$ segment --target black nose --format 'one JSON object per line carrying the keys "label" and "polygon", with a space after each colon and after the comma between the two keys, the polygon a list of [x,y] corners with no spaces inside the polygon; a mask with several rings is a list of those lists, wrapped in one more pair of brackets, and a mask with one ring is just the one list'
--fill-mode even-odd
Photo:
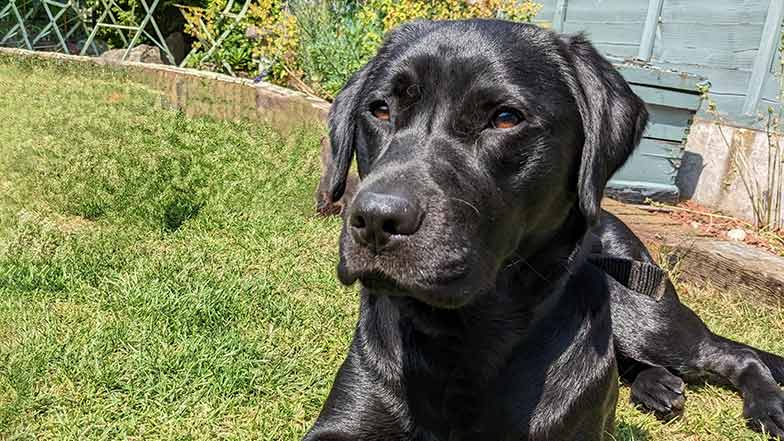
{"label": "black nose", "polygon": [[413,197],[401,194],[383,194],[366,191],[359,193],[351,205],[349,217],[349,227],[353,236],[357,242],[376,252],[387,246],[396,239],[414,234],[419,228],[422,216],[422,211],[419,205]]}

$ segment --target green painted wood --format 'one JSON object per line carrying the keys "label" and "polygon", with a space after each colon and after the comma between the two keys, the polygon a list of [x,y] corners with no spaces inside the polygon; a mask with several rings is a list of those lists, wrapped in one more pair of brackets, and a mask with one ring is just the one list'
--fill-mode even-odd
{"label": "green painted wood", "polygon": [[634,21],[633,22],[643,23],[645,19],[648,6],[648,0],[569,0],[566,20],[569,21],[577,20],[589,22],[603,22],[614,23]]}
{"label": "green painted wood", "polygon": [[713,24],[693,23],[685,24],[664,22],[660,26],[660,39],[656,42],[652,59],[654,63],[661,62],[689,64],[698,69],[697,65],[701,65],[729,69],[734,69],[740,66],[751,66],[756,55],[762,31],[760,27],[741,24],[726,24],[719,26]]}
{"label": "green painted wood", "polygon": [[535,18],[534,17],[534,22],[537,23],[542,22],[551,23],[554,15],[554,9],[556,0],[540,0],[536,2],[542,6],[539,12]]}
{"label": "green painted wood", "polygon": [[622,63],[614,63],[615,68],[623,75],[627,82],[634,84],[641,84],[681,90],[688,92],[696,93],[698,89],[698,84],[703,81],[705,78],[685,72],[677,72],[664,70],[647,65],[634,64],[621,62]]}
{"label": "green painted wood", "polygon": [[567,20],[564,24],[564,32],[571,33],[582,32],[586,32],[593,43],[611,43],[620,44],[631,43],[638,46],[639,44],[642,31],[642,23],[614,22],[588,22],[577,20]]}
{"label": "green painted wood", "polygon": [[683,142],[675,142],[656,140],[644,138],[627,162],[611,179],[616,180],[639,181],[659,184],[674,185],[683,152]]}
{"label": "green painted wood", "polygon": [[765,78],[770,72],[771,61],[781,41],[781,24],[784,17],[784,1],[779,0],[770,1],[766,19],[759,44],[759,49],[756,54],[753,64],[751,76],[746,94],[746,99],[743,106],[743,114],[750,115],[754,113],[759,103]]}
{"label": "green painted wood", "polygon": [[656,124],[677,127],[681,127],[683,132],[687,129],[694,116],[694,112],[687,109],[680,109],[671,107],[659,106],[650,104],[646,104],[649,114],[649,120],[651,124]]}
{"label": "green painted wood", "polygon": [[635,43],[611,43],[602,42],[598,43],[594,43],[594,45],[602,54],[606,54],[606,56],[612,56],[626,59],[630,59],[635,57],[639,49],[639,45]]}
{"label": "green painted wood", "polygon": [[[765,20],[765,16],[770,0],[711,0],[703,3],[698,0],[666,0],[665,6],[662,12],[662,20],[666,22],[681,22],[727,24],[740,23],[761,25]],[[632,4],[636,0],[630,0]]]}
{"label": "green painted wood", "polygon": [[635,84],[630,84],[632,90],[647,103],[662,106],[681,108],[696,111],[700,106],[702,98],[698,95],[665,89]]}
{"label": "green painted wood", "polygon": [[557,0],[555,4],[553,13],[552,26],[554,30],[559,32],[563,32],[564,28],[564,24],[566,19],[568,0]]}
{"label": "green painted wood", "polygon": [[650,122],[644,134],[645,138],[650,138],[675,142],[679,142],[684,140],[686,135],[685,134],[688,127],[688,120],[681,125],[675,125],[661,124]]}
{"label": "green painted wood", "polygon": [[[769,17],[769,9],[782,10],[784,0],[712,0],[707,4],[693,0],[664,0],[660,12],[661,22],[652,34],[644,28],[649,16],[654,16],[651,6],[657,6],[659,0],[569,0],[562,30],[569,33],[585,31],[598,49],[614,63],[638,57],[647,58],[647,46],[653,37],[650,65],[665,71],[671,70],[695,74],[681,79],[676,75],[661,75],[657,72],[638,71],[618,67],[628,81],[639,86],[660,87],[685,91],[696,90],[697,77],[705,77],[711,84],[711,97],[724,119],[741,125],[760,127],[757,114],[765,114],[768,106],[776,103],[779,92],[778,80],[770,73],[770,62],[752,78],[752,71],[756,65],[763,66],[766,54],[759,51],[766,22],[772,22],[780,27],[784,17]],[[691,109],[698,98],[667,96],[662,92],[648,92],[648,100],[660,107],[686,105]],[[548,20],[554,16],[559,0],[541,0]],[[660,130],[655,123],[650,130],[663,135],[663,139],[673,139],[674,127]],[[697,114],[704,118],[712,117],[706,111],[707,106],[703,105]]]}
{"label": "green painted wood", "polygon": [[[748,117],[743,115],[742,108],[750,75],[749,70],[733,69],[733,70],[683,64],[657,63],[661,69],[698,73],[711,83],[710,97],[717,105],[719,111],[726,120],[745,126],[751,127],[756,125],[756,119]],[[698,112],[699,117],[713,119],[707,111],[707,101],[702,104]],[[611,61],[618,63],[618,59],[610,57]],[[620,72],[626,76],[626,72]]]}
{"label": "green painted wood", "polygon": [[[777,101],[779,97],[779,93],[780,79],[776,75],[768,73],[766,76],[762,87],[760,100],[762,104],[763,101]],[[776,67],[778,70],[778,64],[776,61]]]}
{"label": "green painted wood", "polygon": [[639,40],[642,30],[642,23],[614,23],[567,21],[564,24],[564,32],[569,33],[585,32],[600,52],[607,56],[613,56],[625,59],[637,57],[639,45]]}
{"label": "green painted wood", "polygon": [[694,116],[694,112],[690,110],[663,106],[654,105],[648,103],[646,106],[649,113],[649,123],[644,134],[644,138],[650,138],[675,142],[681,142],[685,140],[690,125]]}
{"label": "green painted wood", "polygon": [[652,54],[658,26],[663,6],[664,0],[649,0],[648,8],[646,16],[645,23],[641,37],[641,41],[637,57],[639,60],[650,61]]}
{"label": "green painted wood", "polygon": [[705,66],[699,66],[677,63],[660,63],[660,66],[665,69],[671,69],[682,72],[691,72],[703,77],[709,81],[711,85],[710,89],[712,94],[730,95],[728,94],[745,95],[746,87],[750,78],[750,71],[747,69],[727,69]]}

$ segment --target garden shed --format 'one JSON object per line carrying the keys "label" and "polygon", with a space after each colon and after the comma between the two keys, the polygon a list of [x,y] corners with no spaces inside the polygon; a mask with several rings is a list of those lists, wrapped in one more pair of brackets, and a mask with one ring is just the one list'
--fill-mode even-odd
{"label": "garden shed", "polygon": [[[709,86],[710,95],[723,124],[749,128],[765,126],[759,115],[766,115],[768,107],[776,104],[779,91],[778,66],[776,54],[780,46],[784,4],[783,0],[715,0],[708,2],[693,0],[538,0],[544,5],[536,21],[565,33],[585,32],[606,57],[616,64],[637,93],[648,103],[653,120],[635,157],[614,177],[609,190],[639,197],[650,195],[664,199],[676,199],[681,192],[675,185],[688,131],[694,120],[709,121],[717,119],[717,115],[708,113],[708,105],[700,100],[700,87]],[[686,189],[687,196],[691,196],[695,189]]]}

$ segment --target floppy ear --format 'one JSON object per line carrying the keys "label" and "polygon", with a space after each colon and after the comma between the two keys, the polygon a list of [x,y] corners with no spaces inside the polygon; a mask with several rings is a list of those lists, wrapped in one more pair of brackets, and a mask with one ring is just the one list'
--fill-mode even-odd
{"label": "floppy ear", "polygon": [[330,198],[332,202],[337,202],[345,192],[348,174],[355,150],[356,120],[360,98],[360,91],[366,79],[369,64],[367,64],[350,78],[335,99],[329,111],[329,132],[332,154],[332,165],[328,171],[332,175],[328,177]]}
{"label": "floppy ear", "polygon": [[624,79],[607,60],[605,60],[583,35],[564,37],[568,54],[571,59],[574,78],[569,80],[572,91],[577,103],[583,126],[584,141],[578,178],[577,189],[579,200],[579,207],[589,227],[596,225],[599,221],[601,201],[606,183],[615,171],[622,166],[633,150],[639,143],[648,120],[648,113],[642,100],[633,92]]}

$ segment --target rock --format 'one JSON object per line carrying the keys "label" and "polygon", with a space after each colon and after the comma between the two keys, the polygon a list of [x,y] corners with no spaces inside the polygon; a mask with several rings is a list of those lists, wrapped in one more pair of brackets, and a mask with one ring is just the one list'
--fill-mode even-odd
{"label": "rock", "polygon": [[[92,43],[90,48],[86,51],[86,55],[92,55],[99,56],[108,50],[109,50],[108,44],[103,41],[98,39],[94,39]],[[70,54],[80,54],[86,43],[86,39],[82,39],[75,42],[67,42]]]}
{"label": "rock", "polygon": [[[144,44],[140,44],[132,49],[125,60],[126,61],[138,62],[156,64],[164,64],[161,55],[161,50],[157,47]],[[126,49],[113,49],[105,52],[100,56],[103,58],[114,60],[121,61]]]}
{"label": "rock", "polygon": [[744,230],[736,228],[737,229],[732,229],[727,232],[727,237],[731,240],[740,242],[744,241],[747,235],[747,234]]}
{"label": "rock", "polygon": [[[183,61],[187,54],[188,49],[185,35],[179,31],[171,34],[165,39],[166,45],[174,58],[174,62],[177,66]],[[164,57],[164,61],[168,62],[167,57]]]}
{"label": "rock", "polygon": [[691,228],[694,229],[698,229],[700,228],[700,224],[698,222],[692,221],[690,224]]}

